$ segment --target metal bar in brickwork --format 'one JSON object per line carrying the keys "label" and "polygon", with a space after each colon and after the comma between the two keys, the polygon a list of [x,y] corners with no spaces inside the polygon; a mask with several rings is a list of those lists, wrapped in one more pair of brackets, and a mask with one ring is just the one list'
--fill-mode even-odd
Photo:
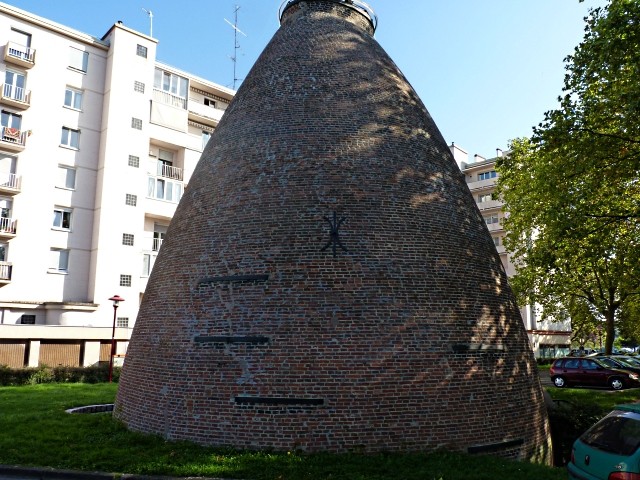
{"label": "metal bar in brickwork", "polygon": [[456,344],[452,345],[452,349],[454,353],[483,353],[500,352],[504,352],[505,349],[503,345],[478,344],[470,343],[468,344]]}
{"label": "metal bar in brickwork", "polygon": [[233,283],[263,283],[267,281],[270,275],[267,274],[261,274],[257,275],[235,275],[223,276],[209,277],[201,279],[198,283],[199,286],[206,285],[216,284]]}
{"label": "metal bar in brickwork", "polygon": [[319,406],[324,405],[324,399],[318,398],[303,398],[281,397],[265,397],[243,396],[236,396],[234,399],[235,403],[241,405],[278,405],[293,406],[297,405],[304,406]]}
{"label": "metal bar in brickwork", "polygon": [[470,454],[483,453],[488,453],[506,449],[515,447],[520,446],[524,444],[524,439],[516,439],[498,443],[484,445],[472,446],[467,448],[467,452]]}
{"label": "metal bar in brickwork", "polygon": [[263,345],[269,343],[269,338],[265,336],[197,336],[194,340],[195,343],[208,344],[208,343],[229,344],[244,344]]}

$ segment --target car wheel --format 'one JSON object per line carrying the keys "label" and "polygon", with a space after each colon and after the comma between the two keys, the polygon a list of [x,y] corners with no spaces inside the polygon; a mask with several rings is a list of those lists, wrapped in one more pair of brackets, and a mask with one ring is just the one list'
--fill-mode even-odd
{"label": "car wheel", "polygon": [[555,386],[561,388],[567,386],[566,381],[563,376],[558,376],[553,378],[553,382]]}
{"label": "car wheel", "polygon": [[623,389],[624,385],[623,381],[619,378],[611,378],[609,382],[609,386],[614,390],[619,390]]}

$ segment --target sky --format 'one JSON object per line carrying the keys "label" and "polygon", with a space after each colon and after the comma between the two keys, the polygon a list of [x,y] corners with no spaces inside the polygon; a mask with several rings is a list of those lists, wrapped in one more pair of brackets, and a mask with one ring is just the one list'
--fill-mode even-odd
{"label": "sky", "polygon": [[[545,111],[555,108],[563,85],[565,58],[580,42],[584,34],[584,18],[589,9],[605,5],[607,0],[419,0],[368,0],[378,17],[378,26],[375,37],[405,75],[428,109],[448,144],[454,143],[470,153],[470,160],[475,153],[487,158],[495,156],[497,148],[506,150],[510,139],[531,135],[533,126],[543,120]],[[120,20],[128,27],[146,34],[150,34],[151,18],[143,9],[152,12],[153,37],[159,40],[157,60],[227,87],[234,87],[234,66],[231,58],[236,55],[236,78],[243,79],[279,26],[278,11],[283,0],[4,0],[9,4],[96,37],[102,37],[114,23]],[[234,29],[230,24],[236,23],[236,13],[239,49],[235,48]]]}

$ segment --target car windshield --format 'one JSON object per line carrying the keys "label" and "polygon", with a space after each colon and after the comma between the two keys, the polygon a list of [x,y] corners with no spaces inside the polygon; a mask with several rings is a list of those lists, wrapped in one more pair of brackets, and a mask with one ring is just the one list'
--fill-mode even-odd
{"label": "car windshield", "polygon": [[620,362],[626,365],[630,366],[634,368],[639,368],[640,366],[640,361],[634,358],[628,357],[623,357],[619,359]]}
{"label": "car windshield", "polygon": [[596,424],[584,434],[580,438],[581,441],[590,446],[601,450],[625,456],[628,456],[634,453],[640,445],[640,421],[625,415],[621,411],[616,411]]}
{"label": "car windshield", "polygon": [[605,366],[613,368],[618,368],[619,366],[617,362],[609,358],[606,357],[596,358],[596,363],[600,364],[601,366]]}

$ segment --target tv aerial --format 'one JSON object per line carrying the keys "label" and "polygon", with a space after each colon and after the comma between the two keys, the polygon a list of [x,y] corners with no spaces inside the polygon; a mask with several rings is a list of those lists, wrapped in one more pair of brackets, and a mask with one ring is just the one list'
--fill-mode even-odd
{"label": "tv aerial", "polygon": [[234,30],[234,54],[230,58],[233,63],[233,89],[236,90],[236,83],[240,80],[237,76],[237,53],[240,48],[238,33],[246,37],[248,36],[238,28],[238,13],[240,6],[236,5],[234,12],[234,23],[232,23],[224,17],[225,22],[231,26]]}
{"label": "tv aerial", "polygon": [[153,37],[153,12],[144,8],[141,9],[149,16],[150,26],[150,32],[149,36],[152,37]]}

